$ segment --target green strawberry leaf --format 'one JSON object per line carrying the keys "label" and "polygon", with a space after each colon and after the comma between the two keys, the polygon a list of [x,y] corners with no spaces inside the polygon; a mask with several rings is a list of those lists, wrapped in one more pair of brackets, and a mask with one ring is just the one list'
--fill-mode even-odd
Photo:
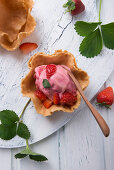
{"label": "green strawberry leaf", "polygon": [[15,137],[16,135],[16,133],[17,123],[13,123],[9,125],[0,124],[0,138],[5,140],[9,140]]}
{"label": "green strawberry leaf", "polygon": [[97,101],[96,105],[103,106],[104,106],[109,109],[112,109],[109,107],[111,106],[105,103],[106,102],[98,103]]}
{"label": "green strawberry leaf", "polygon": [[101,29],[104,43],[105,46],[110,49],[114,49],[114,22],[104,25],[101,25]]}
{"label": "green strawberry leaf", "polygon": [[47,79],[43,79],[43,87],[46,88],[50,88],[51,86],[48,80]]}
{"label": "green strawberry leaf", "polygon": [[38,161],[39,162],[48,160],[46,157],[40,154],[35,153],[37,154],[35,155],[29,155],[29,158],[35,161]]}
{"label": "green strawberry leaf", "polygon": [[20,159],[25,157],[31,153],[29,150],[29,148],[24,149],[26,150],[21,151],[21,152],[16,154],[15,156],[16,160],[18,157]]}
{"label": "green strawberry leaf", "polygon": [[17,122],[15,121],[19,121],[19,118],[15,112],[10,110],[2,110],[4,111],[0,111],[0,117],[1,123],[5,125],[6,123],[7,125]]}
{"label": "green strawberry leaf", "polygon": [[77,33],[81,36],[86,36],[90,34],[92,32],[97,28],[97,26],[101,24],[101,22],[92,22],[94,23],[90,22],[92,23],[81,21],[77,21],[74,26],[75,26],[75,29]]}
{"label": "green strawberry leaf", "polygon": [[82,55],[88,57],[86,58],[91,58],[98,55],[101,51],[102,49],[102,39],[101,34],[99,28],[97,29],[90,34],[86,37],[85,37],[80,45],[80,46],[79,50]]}
{"label": "green strawberry leaf", "polygon": [[17,159],[20,159],[26,157],[28,155],[19,153],[15,155],[16,160]]}
{"label": "green strawberry leaf", "polygon": [[48,160],[47,159],[46,157],[42,155],[31,151],[28,145],[27,145],[26,149],[15,155],[16,160],[18,157],[19,159],[23,158],[27,156],[29,156],[29,158],[35,161],[39,161],[37,162],[41,161],[39,162],[44,161]]}
{"label": "green strawberry leaf", "polygon": [[28,129],[28,128],[24,123],[20,122],[18,126],[17,133],[17,135],[21,137],[21,138],[28,139],[30,138],[30,133]]}
{"label": "green strawberry leaf", "polygon": [[66,12],[72,12],[76,7],[75,6],[75,2],[71,1],[73,0],[68,0],[67,3],[66,2],[63,6],[63,8],[67,8]]}

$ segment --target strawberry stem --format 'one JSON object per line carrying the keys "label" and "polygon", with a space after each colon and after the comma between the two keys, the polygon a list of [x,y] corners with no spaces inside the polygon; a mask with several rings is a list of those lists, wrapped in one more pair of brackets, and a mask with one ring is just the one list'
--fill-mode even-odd
{"label": "strawberry stem", "polygon": [[26,149],[31,152],[31,149],[29,147],[28,139],[26,139]]}
{"label": "strawberry stem", "polygon": [[31,101],[31,100],[30,98],[24,107],[19,117],[19,121],[20,120],[27,107]]}
{"label": "strawberry stem", "polygon": [[100,23],[100,19],[101,11],[101,1],[103,0],[100,0],[99,11],[99,21]]}

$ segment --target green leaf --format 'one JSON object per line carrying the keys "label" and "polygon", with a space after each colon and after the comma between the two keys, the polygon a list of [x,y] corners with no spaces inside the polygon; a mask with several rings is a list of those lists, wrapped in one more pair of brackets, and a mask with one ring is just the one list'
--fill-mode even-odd
{"label": "green leaf", "polygon": [[114,22],[104,25],[101,25],[101,29],[104,43],[105,46],[110,49],[114,49]]}
{"label": "green leaf", "polygon": [[36,153],[36,155],[29,155],[30,159],[35,160],[33,161],[38,161],[39,162],[49,160],[44,156]]}
{"label": "green leaf", "polygon": [[63,8],[67,8],[68,10],[65,12],[71,12],[76,8],[75,4],[76,3],[71,0],[68,0],[67,3],[66,2],[63,6]]}
{"label": "green leaf", "polygon": [[47,79],[43,79],[43,87],[46,88],[50,88],[51,86],[48,80]]}
{"label": "green leaf", "polygon": [[31,153],[27,147],[26,149],[25,149],[19,153],[18,152],[15,156],[16,160],[18,157],[20,159],[25,157]]}
{"label": "green leaf", "polygon": [[79,50],[82,55],[88,57],[86,58],[91,58],[98,55],[101,51],[102,49],[102,39],[101,34],[99,28],[97,29],[90,34],[86,37],[85,37],[80,45],[80,46]]}
{"label": "green leaf", "polygon": [[21,138],[28,139],[30,138],[30,133],[28,129],[28,128],[24,123],[20,122],[18,126],[17,133],[17,135],[21,137]]}
{"label": "green leaf", "polygon": [[110,107],[112,106],[105,103],[107,102],[98,103],[97,101],[96,105],[103,106],[104,106],[109,109],[112,109]]}
{"label": "green leaf", "polygon": [[94,23],[90,22],[92,23],[81,21],[77,21],[74,26],[75,26],[75,29],[77,33],[81,36],[86,36],[90,34],[92,32],[97,28],[97,26],[101,24],[101,22],[92,22]]}
{"label": "green leaf", "polygon": [[15,155],[16,160],[17,158],[20,159],[26,157],[28,155],[19,153]]}
{"label": "green leaf", "polygon": [[8,124],[6,125],[14,123],[19,120],[19,118],[15,112],[10,110],[4,110],[0,112],[0,119],[2,124]]}
{"label": "green leaf", "polygon": [[12,123],[14,124],[7,125],[1,124],[0,127],[0,138],[5,140],[9,140],[16,136],[16,133],[17,123]]}

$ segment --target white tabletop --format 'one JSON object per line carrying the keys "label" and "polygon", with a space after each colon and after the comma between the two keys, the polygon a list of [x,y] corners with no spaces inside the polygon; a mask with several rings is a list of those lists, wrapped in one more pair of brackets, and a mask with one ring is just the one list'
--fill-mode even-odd
{"label": "white tabletop", "polygon": [[[0,149],[0,170],[29,170],[27,169],[34,170],[113,170],[114,168],[114,112],[114,105],[113,103],[111,110],[97,107],[98,110],[107,122],[109,125],[111,132],[109,137],[105,138],[102,133],[88,108],[84,108],[76,117],[65,126],[49,137],[31,146],[32,149],[37,152],[43,154],[48,158],[47,162],[38,163],[31,160],[27,158],[20,160],[16,160],[13,156],[23,148],[15,149]],[[102,88],[104,88],[111,85],[114,89],[114,70],[109,78],[103,86]],[[92,103],[95,104],[95,100],[93,100]]]}

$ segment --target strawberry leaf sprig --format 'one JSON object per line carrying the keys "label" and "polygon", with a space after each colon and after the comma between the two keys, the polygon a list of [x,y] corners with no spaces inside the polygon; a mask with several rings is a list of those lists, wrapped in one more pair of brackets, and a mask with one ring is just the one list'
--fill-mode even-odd
{"label": "strawberry leaf sprig", "polygon": [[28,140],[30,137],[30,133],[27,126],[22,122],[21,118],[23,114],[31,100],[32,99],[30,99],[25,106],[19,118],[18,116],[15,112],[10,110],[6,110],[0,111],[0,122],[1,120],[0,129],[0,138],[4,140],[9,140],[13,138],[17,135],[22,138],[26,140],[26,149],[25,149],[19,153],[15,155],[16,160],[18,157],[19,159],[21,158],[25,158],[23,157],[29,156],[29,158],[35,161],[46,161],[47,159],[46,157],[40,154],[33,152],[32,151],[29,146],[28,141]]}
{"label": "strawberry leaf sprig", "polygon": [[107,48],[112,49],[114,49],[114,22],[105,25],[101,25],[101,22],[96,22],[90,23],[82,21],[77,21],[75,25],[75,29],[78,34],[85,37],[81,43],[79,49],[79,50],[82,55],[88,57],[86,58],[91,58],[98,55],[101,51],[103,46],[103,43]]}
{"label": "strawberry leaf sprig", "polygon": [[77,21],[75,24],[75,29],[77,33],[81,36],[85,37],[82,41],[80,45],[79,50],[82,55],[82,56],[86,56],[87,58],[91,58],[98,55],[101,51],[103,47],[103,44],[108,48],[113,50],[114,48],[114,22],[105,25],[101,25],[100,19],[101,7],[101,0],[100,0],[99,15],[99,22],[91,22]]}
{"label": "strawberry leaf sprig", "polygon": [[15,156],[16,159],[26,158],[24,157],[29,156],[29,158],[35,161],[42,162],[42,161],[46,161],[48,159],[46,157],[40,154],[33,152],[32,151],[29,146],[28,141],[27,139],[26,142],[26,149],[25,149],[19,153],[18,152]]}

